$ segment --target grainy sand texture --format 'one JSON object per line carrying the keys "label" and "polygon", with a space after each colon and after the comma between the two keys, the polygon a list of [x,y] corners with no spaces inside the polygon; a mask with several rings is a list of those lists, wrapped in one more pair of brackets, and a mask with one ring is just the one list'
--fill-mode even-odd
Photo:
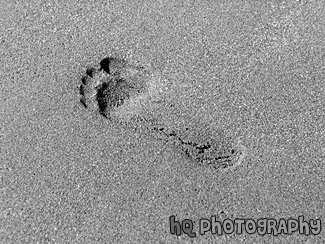
{"label": "grainy sand texture", "polygon": [[[241,218],[257,220],[261,218],[287,219],[302,216],[307,220],[325,220],[325,81],[325,2],[320,0],[256,1],[150,1],[146,0],[134,1],[15,1],[3,0],[0,9],[0,100],[0,243],[238,243],[325,243],[324,230],[317,235],[292,234],[266,235],[243,233],[218,236],[210,233],[199,235],[199,219],[214,216],[219,220]],[[151,92],[136,100],[118,116],[133,115],[135,110],[142,114],[131,124],[118,124],[84,107],[79,100],[82,78],[89,67],[98,67],[101,60],[108,56],[120,58],[153,73]],[[240,164],[230,170],[215,170],[207,164],[216,158],[206,160],[202,153],[209,150],[210,157],[217,150],[227,153],[240,145],[246,150]],[[181,236],[171,235],[169,218],[173,214],[178,222],[188,218],[193,221],[197,235],[194,239],[183,233]],[[209,143],[217,146],[212,150]]]}

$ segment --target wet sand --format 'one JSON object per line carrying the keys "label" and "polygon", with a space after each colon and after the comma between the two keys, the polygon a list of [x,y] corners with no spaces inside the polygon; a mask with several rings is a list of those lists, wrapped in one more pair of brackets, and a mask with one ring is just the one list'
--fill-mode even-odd
{"label": "wet sand", "polygon": [[[136,4],[108,3],[82,3],[73,1],[65,4],[16,5],[8,2],[2,10],[1,69],[1,174],[1,227],[0,242],[7,243],[179,243],[263,243],[323,243],[324,235],[306,237],[298,234],[273,236],[244,235],[218,236],[209,234],[192,239],[185,235],[178,237],[169,234],[169,216],[176,215],[177,221],[186,218],[197,220],[215,215],[219,218],[296,218],[303,214],[307,219],[324,218],[324,144],[324,38],[321,2],[289,1],[285,4],[267,3],[239,3],[235,1],[225,4],[199,3],[168,4],[140,2]],[[79,85],[87,68],[108,55],[120,55],[148,69],[154,70],[171,83],[168,105],[155,112],[155,116],[172,128],[182,130],[187,127],[199,134],[202,130],[197,123],[206,124],[232,138],[238,138],[247,151],[242,163],[233,170],[220,173],[199,165],[164,140],[160,140],[141,131],[119,126],[94,113],[89,113],[79,102]]]}

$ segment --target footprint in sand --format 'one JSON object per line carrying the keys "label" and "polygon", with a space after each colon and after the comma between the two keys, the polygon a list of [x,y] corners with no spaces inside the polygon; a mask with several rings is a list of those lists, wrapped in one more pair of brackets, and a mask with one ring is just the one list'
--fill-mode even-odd
{"label": "footprint in sand", "polygon": [[87,109],[95,114],[101,115],[110,120],[114,123],[122,125],[133,125],[133,128],[139,128],[144,129],[155,138],[171,143],[173,147],[184,154],[184,156],[194,162],[217,171],[222,171],[235,168],[242,162],[246,154],[246,149],[238,139],[229,137],[219,129],[199,124],[193,129],[186,128],[178,129],[173,128],[159,120],[159,116],[155,116],[155,112],[170,107],[169,95],[172,89],[171,83],[162,77],[159,73],[128,62],[126,60],[113,57],[106,57],[95,67],[88,68],[85,75],[82,78],[79,91],[80,95],[80,101]]}

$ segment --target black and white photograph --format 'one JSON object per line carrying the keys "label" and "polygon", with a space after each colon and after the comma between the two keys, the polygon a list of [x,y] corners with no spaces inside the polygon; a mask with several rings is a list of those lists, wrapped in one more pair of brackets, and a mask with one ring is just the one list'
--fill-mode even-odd
{"label": "black and white photograph", "polygon": [[325,244],[325,2],[320,0],[174,0],[141,0],[137,1],[117,0],[25,0],[15,1],[3,0],[0,10],[0,244],[83,243],[87,244],[146,243],[168,244],[173,243],[260,244],[267,243],[314,244]]}

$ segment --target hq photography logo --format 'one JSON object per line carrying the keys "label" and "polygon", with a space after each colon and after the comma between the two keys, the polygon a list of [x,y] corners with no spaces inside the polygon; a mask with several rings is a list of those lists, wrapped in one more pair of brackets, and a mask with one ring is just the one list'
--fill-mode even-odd
{"label": "hq photography logo", "polygon": [[[199,235],[204,235],[209,232],[220,236],[224,234],[230,235],[231,234],[235,234],[239,235],[245,233],[250,234],[267,235],[265,234],[277,236],[282,234],[287,235],[291,235],[294,233],[298,233],[301,235],[317,235],[321,232],[322,228],[320,219],[311,219],[308,221],[304,220],[304,216],[299,216],[297,219],[293,218],[286,219],[282,218],[278,220],[270,218],[263,218],[255,220],[253,219],[241,219],[237,218],[233,220],[231,219],[226,219],[222,221],[218,221],[215,214],[208,219],[204,218],[199,220]],[[170,233],[178,236],[185,234],[192,238],[196,237],[198,235],[194,230],[194,225],[192,220],[186,219],[180,222],[176,220],[174,215],[169,217]]]}

